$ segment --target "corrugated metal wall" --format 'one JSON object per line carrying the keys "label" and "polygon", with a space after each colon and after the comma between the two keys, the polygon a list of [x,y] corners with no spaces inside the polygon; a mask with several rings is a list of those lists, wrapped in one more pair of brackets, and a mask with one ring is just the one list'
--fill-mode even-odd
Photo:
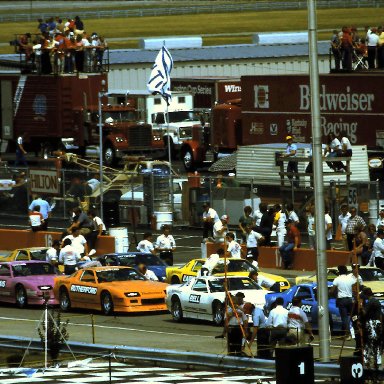
{"label": "corrugated metal wall", "polygon": [[[188,78],[209,76],[213,77],[228,76],[239,77],[243,75],[291,74],[309,74],[309,63],[306,57],[288,57],[284,58],[272,58],[268,60],[257,60],[253,59],[237,61],[187,62],[175,62],[175,66],[172,72],[172,78],[184,77]],[[111,64],[108,79],[110,89],[119,89],[123,88],[130,89],[145,89],[152,68],[152,64],[147,64],[139,63],[134,65],[130,64],[125,66],[120,64],[115,66]],[[329,64],[328,57],[321,57],[319,60],[319,73],[329,73]]]}

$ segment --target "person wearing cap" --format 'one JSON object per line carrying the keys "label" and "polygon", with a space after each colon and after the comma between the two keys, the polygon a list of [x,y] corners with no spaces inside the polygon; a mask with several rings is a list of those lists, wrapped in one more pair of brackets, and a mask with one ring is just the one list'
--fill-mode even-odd
{"label": "person wearing cap", "polygon": [[384,269],[384,229],[380,228],[377,232],[377,236],[375,242],[374,240],[373,247],[372,256],[374,263],[378,268],[383,269]]}
{"label": "person wearing cap", "polygon": [[229,219],[227,215],[222,215],[221,217],[218,221],[214,223],[213,228],[213,236],[216,243],[220,243],[224,242],[225,236],[228,230],[227,224],[228,224]]}
{"label": "person wearing cap", "polygon": [[365,300],[361,313],[360,318],[362,324],[363,330],[364,358],[364,362],[367,368],[378,370],[381,367],[382,359],[381,355],[382,351],[382,339],[383,331],[382,327],[383,317],[380,303],[374,296],[370,287],[363,287],[362,295]]}
{"label": "person wearing cap", "polygon": [[228,350],[228,354],[233,355],[241,355],[243,347],[243,333],[242,328],[245,332],[248,325],[247,315],[244,312],[243,308],[244,300],[245,296],[243,292],[237,292],[235,296],[232,299],[233,305],[228,305],[226,313],[226,322],[228,325],[227,334]]}
{"label": "person wearing cap", "polygon": [[203,225],[203,241],[207,239],[209,237],[213,237],[213,227],[216,222],[220,221],[217,211],[210,207],[210,204],[211,203],[207,202],[203,204],[203,208],[204,210],[202,215]]}
{"label": "person wearing cap", "polygon": [[227,252],[231,258],[236,258],[240,259],[241,257],[241,247],[237,241],[235,240],[235,236],[233,232],[228,232],[226,235],[226,239],[228,244],[227,251]]}
{"label": "person wearing cap", "polygon": [[[288,161],[287,167],[288,179],[290,180],[294,179],[293,178],[294,173],[296,181],[293,185],[298,188],[299,184],[298,167],[298,163],[294,161]],[[286,138],[287,146],[284,154],[282,154],[282,157],[289,158],[295,157],[297,153],[297,145],[293,143],[293,137],[289,135]]]}

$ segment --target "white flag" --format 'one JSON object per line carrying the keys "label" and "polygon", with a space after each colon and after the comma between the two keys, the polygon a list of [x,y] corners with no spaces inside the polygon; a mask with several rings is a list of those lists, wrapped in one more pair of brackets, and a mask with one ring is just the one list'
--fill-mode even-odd
{"label": "white flag", "polygon": [[173,67],[173,60],[168,50],[163,46],[159,52],[156,58],[147,86],[148,90],[153,94],[161,94],[169,106],[171,98],[171,93],[170,89],[171,83],[170,74]]}

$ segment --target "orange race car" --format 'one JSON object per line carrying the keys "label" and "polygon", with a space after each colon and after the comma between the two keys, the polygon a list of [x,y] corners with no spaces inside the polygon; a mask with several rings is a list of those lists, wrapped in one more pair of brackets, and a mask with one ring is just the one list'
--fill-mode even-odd
{"label": "orange race car", "polygon": [[147,280],[144,276],[131,267],[107,267],[85,268],[76,272],[69,276],[60,276],[55,279],[54,290],[55,297],[59,300],[60,306],[63,311],[67,311],[71,308],[80,308],[101,310],[105,315],[109,315],[115,312],[134,312],[157,311],[167,310],[165,302],[165,291],[168,284],[164,283]]}

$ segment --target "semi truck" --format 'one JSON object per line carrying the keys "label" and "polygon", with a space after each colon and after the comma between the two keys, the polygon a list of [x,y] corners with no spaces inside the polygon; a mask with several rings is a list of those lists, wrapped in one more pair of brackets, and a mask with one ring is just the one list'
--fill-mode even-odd
{"label": "semi truck", "polygon": [[[193,159],[195,164],[201,163],[207,159],[213,160],[223,155],[233,153],[240,146],[260,144],[284,143],[286,135],[292,135],[297,143],[310,143],[312,134],[310,88],[309,75],[262,75],[258,76],[241,76],[241,98],[231,100],[213,107],[211,115],[210,136],[210,145],[207,151],[201,149],[206,147],[205,143],[195,143],[194,152],[197,156]],[[333,133],[337,136],[347,136],[353,145],[367,145],[369,152],[377,154],[384,149],[384,110],[382,106],[382,90],[384,82],[384,73],[374,73],[340,73],[320,75],[320,91],[321,127],[324,144],[329,133]]]}
{"label": "semi truck", "polygon": [[99,143],[100,139],[99,116],[99,109],[101,108],[103,155],[106,165],[111,165],[124,155],[130,153],[141,153],[154,150],[151,125],[139,121],[136,110],[130,106],[124,105],[109,105],[103,96],[107,88],[107,76],[103,74],[68,74],[60,76],[11,73],[0,74],[2,138],[2,151],[14,151],[17,138],[23,135],[26,151],[47,156],[56,150],[77,151],[83,155],[99,156],[100,152]]}

